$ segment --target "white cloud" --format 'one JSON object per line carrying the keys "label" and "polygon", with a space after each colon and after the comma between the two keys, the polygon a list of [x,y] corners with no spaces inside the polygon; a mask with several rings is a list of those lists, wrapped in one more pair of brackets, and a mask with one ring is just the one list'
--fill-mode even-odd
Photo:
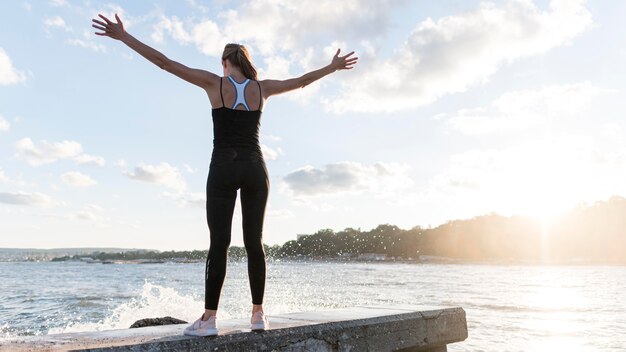
{"label": "white cloud", "polygon": [[154,19],[154,14],[149,14],[142,16],[134,16],[129,13],[121,6],[114,3],[106,3],[102,4],[97,4],[98,8],[92,8],[86,11],[90,14],[101,14],[114,21],[115,19],[115,14],[117,14],[123,21],[125,29],[129,29],[133,28],[136,24],[148,21],[152,22]]}
{"label": "white cloud", "polygon": [[317,212],[335,212],[335,213],[339,211],[344,212],[351,212],[355,210],[349,206],[338,206],[335,202],[331,203],[322,201],[309,197],[296,197],[292,199],[292,203],[294,206],[305,207],[309,210]]}
{"label": "white cloud", "polygon": [[65,184],[75,187],[86,187],[91,186],[97,184],[97,182],[89,176],[76,171],[72,171],[62,174],[61,178]]}
{"label": "white cloud", "polygon": [[0,168],[0,182],[7,184],[9,187],[18,188],[32,188],[37,186],[37,184],[35,183],[24,181],[21,173],[18,174],[13,177],[9,177],[5,172],[5,171]]}
{"label": "white cloud", "polygon": [[72,30],[71,26],[67,25],[63,18],[62,19],[60,16],[56,16],[52,18],[46,18],[44,21],[44,25],[48,28],[54,27],[62,29],[66,31],[67,32],[72,31]]}
{"label": "white cloud", "polygon": [[154,41],[158,43],[162,43],[164,39],[164,32],[168,32],[175,40],[181,44],[188,44],[191,40],[191,36],[185,29],[182,21],[180,21],[175,15],[171,18],[165,17],[167,16],[162,16],[159,22],[153,26],[154,31],[151,36]]}
{"label": "white cloud", "polygon": [[194,173],[198,170],[196,169],[195,169],[189,165],[185,163],[184,165],[183,163],[183,167],[187,173],[193,174]]}
{"label": "white cloud", "polygon": [[107,220],[107,218],[93,212],[85,210],[82,210],[75,213],[71,214],[70,214],[69,218],[71,219],[78,220],[84,220],[88,221],[101,222]]}
{"label": "white cloud", "polygon": [[102,206],[95,204],[87,204],[83,207],[87,210],[90,211],[101,212],[105,210]]}
{"label": "white cloud", "polygon": [[200,3],[199,3],[195,0],[187,0],[188,5],[195,10],[199,11],[203,13],[209,12],[210,10],[207,6],[203,6],[200,1]]}
{"label": "white cloud", "polygon": [[291,78],[290,68],[291,62],[288,58],[281,56],[269,56],[264,59],[265,68],[259,70],[259,75],[263,77],[270,77],[273,79],[286,79]]}
{"label": "white cloud", "polygon": [[162,15],[160,21],[152,27],[154,30],[150,38],[156,42],[161,44],[164,40],[164,33],[168,33],[175,41],[182,45],[186,45],[190,43],[195,44],[198,50],[206,55],[215,56],[220,56],[225,44],[223,35],[220,31],[218,26],[215,22],[206,19],[197,23],[188,25],[191,30],[187,30],[184,23],[175,16],[169,18]]}
{"label": "white cloud", "polygon": [[583,108],[587,106],[593,98],[602,93],[609,91],[594,86],[588,82],[582,82],[573,84],[548,86],[537,90],[522,90],[505,93],[493,102],[489,108],[482,108],[462,109],[451,115],[442,114],[437,117],[445,119],[449,126],[463,133],[476,135],[525,129],[534,126],[544,124],[552,120],[564,119],[581,112]]}
{"label": "white cloud", "polygon": [[178,169],[165,162],[163,162],[157,165],[147,165],[142,163],[134,168],[134,172],[130,173],[125,171],[125,175],[130,178],[135,180],[163,185],[170,188],[181,190],[186,189],[186,183],[182,177]]}
{"label": "white cloud", "polygon": [[27,12],[31,12],[32,8],[32,6],[29,2],[25,2],[22,4],[24,8]]}
{"label": "white cloud", "polygon": [[192,31],[192,35],[193,41],[201,52],[207,55],[216,56],[220,56],[224,46],[223,37],[216,23],[205,19],[202,23],[195,25]]}
{"label": "white cloud", "polygon": [[164,192],[162,196],[175,200],[178,207],[185,208],[205,208],[206,204],[206,196],[204,192],[181,192],[174,193]]}
{"label": "white cloud", "polygon": [[432,179],[427,191],[415,196],[440,204],[448,204],[451,211],[460,207],[465,207],[466,211],[475,215],[492,211],[510,215],[514,214],[545,215],[565,210],[582,201],[592,201],[626,193],[623,181],[626,176],[626,148],[614,143],[606,143],[590,137],[571,135],[562,135],[549,139],[538,139],[501,149],[479,149],[471,150],[451,156],[447,169]]}
{"label": "white cloud", "polygon": [[221,14],[225,21],[223,32],[227,38],[249,43],[264,56],[272,55],[278,51],[295,51],[315,45],[329,37],[339,37],[343,39],[358,38],[371,38],[381,36],[389,24],[390,14],[395,6],[403,6],[403,1],[381,0],[376,1],[364,0],[339,1],[327,0],[305,0],[296,2],[287,0],[251,0],[242,2],[238,8]]}
{"label": "white cloud", "polygon": [[29,138],[23,138],[16,143],[16,157],[29,163],[30,165],[35,166],[52,163],[58,160],[65,159],[71,159],[81,164],[88,163],[92,163],[100,166],[104,166],[104,159],[100,157],[90,155],[83,153],[81,144],[75,141],[50,142],[43,140],[37,145]]}
{"label": "white cloud", "polygon": [[504,64],[525,57],[544,53],[555,47],[567,44],[591,26],[592,20],[590,12],[584,7],[584,0],[569,1],[553,0],[545,12],[526,0],[510,0],[501,5],[483,2],[478,10],[444,17],[436,21],[428,19],[420,23],[409,35],[405,43],[390,58],[374,62],[360,69],[360,74],[344,80],[342,92],[337,98],[324,100],[327,109],[336,113],[349,111],[366,112],[392,112],[426,105],[447,94],[465,91],[470,87],[484,82]]}
{"label": "white cloud", "polygon": [[22,82],[26,80],[26,76],[24,72],[18,70],[14,67],[11,60],[8,55],[2,47],[0,47],[0,85],[5,85],[16,84]]}
{"label": "white cloud", "polygon": [[88,49],[95,52],[99,52],[106,53],[108,48],[105,45],[95,42],[96,39],[94,34],[88,30],[84,30],[81,38],[71,38],[66,40],[65,43],[70,45],[77,46]]}
{"label": "white cloud", "polygon": [[50,0],[49,3],[52,6],[56,7],[60,7],[69,5],[67,1],[68,0]]}
{"label": "white cloud", "polygon": [[266,212],[268,217],[279,218],[290,218],[294,216],[293,212],[288,209],[270,209]]}
{"label": "white cloud", "polygon": [[36,192],[19,192],[0,192],[0,203],[15,205],[19,205],[39,207],[49,207],[54,206],[60,204],[55,201],[49,196],[42,193]]}
{"label": "white cloud", "polygon": [[328,164],[321,169],[310,166],[305,166],[286,175],[283,180],[287,190],[295,196],[306,196],[329,195],[345,192],[355,193],[368,192],[373,192],[381,194],[405,188],[413,184],[407,173],[408,166],[391,163],[383,163],[379,162],[372,165],[365,165],[355,162],[346,161]]}
{"label": "white cloud", "polygon": [[270,134],[264,134],[263,136],[262,134],[262,139],[266,139],[274,142],[278,142],[282,140],[282,138],[281,137]]}
{"label": "white cloud", "polygon": [[104,166],[105,162],[103,158],[101,157],[86,154],[82,154],[75,157],[74,160],[80,164],[94,164],[100,166]]}
{"label": "white cloud", "polygon": [[111,220],[110,218],[103,215],[103,212],[106,212],[104,208],[98,205],[94,204],[87,204],[83,206],[83,209],[68,215],[67,218],[71,220],[90,221],[95,222],[101,225]]}
{"label": "white cloud", "polygon": [[[404,0],[354,0],[337,2],[332,0],[304,0],[295,2],[287,0],[248,0],[239,3],[233,8],[217,14],[218,21],[205,18],[197,20],[197,16],[185,21],[172,17],[162,16],[153,28],[152,39],[158,43],[164,42],[165,33],[182,45],[193,43],[200,52],[212,56],[220,56],[225,44],[229,42],[245,43],[254,55],[259,54],[269,67],[261,71],[286,77],[288,72],[282,64],[289,62],[299,62],[306,69],[305,63],[313,63],[312,56],[312,47],[326,44],[334,37],[341,37],[342,41],[353,39],[360,41],[365,38],[372,40],[383,36],[390,23],[390,16],[394,7],[403,6]],[[221,27],[216,23],[223,23]]]}
{"label": "white cloud", "polygon": [[107,50],[105,46],[101,44],[98,44],[88,40],[78,39],[79,38],[75,38],[71,39],[67,39],[66,42],[67,44],[75,46],[79,46],[93,51],[96,52],[107,52]]}
{"label": "white cloud", "polygon": [[80,210],[73,212],[62,214],[46,214],[45,217],[66,221],[85,221],[94,222],[98,226],[103,226],[112,220],[108,217],[101,214],[106,210],[98,205],[92,204],[87,204]]}
{"label": "white cloud", "polygon": [[1,115],[0,116],[0,131],[8,131],[10,127],[10,123]]}
{"label": "white cloud", "polygon": [[72,158],[82,153],[82,147],[80,143],[73,141],[52,142],[45,141],[41,141],[39,146],[36,146],[34,142],[29,138],[23,138],[16,143],[16,147],[18,154],[18,158],[25,160],[32,165],[39,165],[53,162],[59,159],[65,159]]}
{"label": "white cloud", "polygon": [[606,123],[601,126],[601,133],[605,136],[611,138],[620,138],[623,132],[623,129],[621,125],[616,123]]}
{"label": "white cloud", "polygon": [[276,160],[281,152],[280,147],[276,150],[275,150],[268,146],[262,143],[261,148],[263,155],[266,160]]}

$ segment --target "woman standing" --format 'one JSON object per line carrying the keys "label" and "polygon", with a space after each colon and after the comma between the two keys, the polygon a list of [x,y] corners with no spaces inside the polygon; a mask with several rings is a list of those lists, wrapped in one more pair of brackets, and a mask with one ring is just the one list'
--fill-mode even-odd
{"label": "woman standing", "polygon": [[259,132],[261,113],[267,99],[272,96],[300,88],[338,70],[351,69],[358,59],[352,56],[354,52],[339,57],[339,49],[329,65],[296,78],[284,80],[258,80],[257,73],[247,49],[241,44],[227,44],[222,55],[223,77],[204,70],[190,68],[168,58],[158,51],[141,42],[125,31],[122,22],[116,13],[114,22],[99,14],[100,19],[93,19],[93,27],[101,31],[95,34],[119,40],[160,68],[204,89],[211,103],[214,133],[214,143],[206,189],[207,200],[206,204],[207,220],[210,232],[210,246],[206,262],[205,281],[205,310],[202,316],[184,330],[186,335],[205,336],[218,334],[216,316],[220,294],[226,272],[227,254],[230,242],[232,218],[238,189],[241,195],[243,235],[248,258],[248,271],[252,300],[251,330],[268,330],[269,325],[262,306],[265,286],[266,270],[265,254],[262,241],[262,232],[269,187],[269,179],[259,142]]}

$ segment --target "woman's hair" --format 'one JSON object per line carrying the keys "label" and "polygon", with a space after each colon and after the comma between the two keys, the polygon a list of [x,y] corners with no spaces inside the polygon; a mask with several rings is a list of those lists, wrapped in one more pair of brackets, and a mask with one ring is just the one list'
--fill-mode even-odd
{"label": "woman's hair", "polygon": [[257,80],[257,71],[252,62],[251,57],[247,49],[243,45],[232,43],[230,43],[225,46],[222,57],[222,60],[228,60],[232,64],[238,67],[242,72],[247,79]]}

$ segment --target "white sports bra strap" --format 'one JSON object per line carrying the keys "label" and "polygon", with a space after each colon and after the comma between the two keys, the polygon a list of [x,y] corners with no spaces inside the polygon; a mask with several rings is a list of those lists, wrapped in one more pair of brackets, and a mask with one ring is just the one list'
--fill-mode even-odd
{"label": "white sports bra strap", "polygon": [[250,109],[246,101],[245,96],[245,89],[248,84],[250,81],[250,79],[246,79],[244,82],[240,83],[236,82],[231,76],[228,76],[228,78],[236,89],[236,97],[233,107],[232,105],[232,109],[236,109],[236,107],[240,104],[242,104],[245,108],[245,109],[249,111]]}

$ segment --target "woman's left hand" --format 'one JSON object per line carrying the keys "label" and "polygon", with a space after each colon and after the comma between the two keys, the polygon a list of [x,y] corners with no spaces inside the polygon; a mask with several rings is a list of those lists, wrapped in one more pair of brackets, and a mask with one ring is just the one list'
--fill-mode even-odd
{"label": "woman's left hand", "polygon": [[352,69],[355,64],[357,63],[358,57],[350,57],[355,53],[353,51],[343,56],[339,56],[340,50],[342,49],[338,49],[336,53],[332,59],[330,66],[335,70],[341,70],[345,69],[347,70]]}
{"label": "woman's left hand", "polygon": [[104,36],[108,36],[114,39],[121,40],[126,34],[123,23],[116,13],[115,16],[117,23],[111,21],[103,15],[99,14],[97,15],[104,20],[104,22],[96,19],[91,20],[95,23],[91,26],[97,29],[103,31],[103,33],[95,32],[96,35]]}

